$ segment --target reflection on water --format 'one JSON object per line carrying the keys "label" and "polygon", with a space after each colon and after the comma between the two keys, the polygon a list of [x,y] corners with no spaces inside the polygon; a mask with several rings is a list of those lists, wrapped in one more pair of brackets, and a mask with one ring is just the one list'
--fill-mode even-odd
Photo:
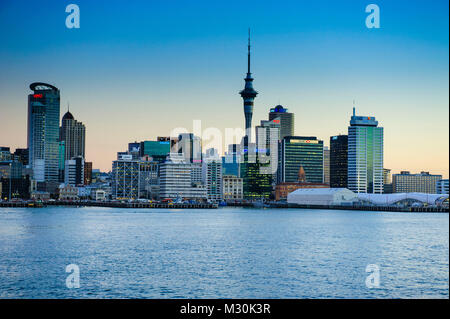
{"label": "reflection on water", "polygon": [[[433,298],[449,298],[449,214],[357,212],[349,211],[226,208],[215,210],[194,210],[87,208],[50,207],[38,209],[0,208],[0,298],[7,298]],[[80,289],[66,288],[66,267],[70,264],[78,265],[80,270]],[[380,287],[370,289],[366,287],[366,267],[369,263],[378,265],[380,270]]]}

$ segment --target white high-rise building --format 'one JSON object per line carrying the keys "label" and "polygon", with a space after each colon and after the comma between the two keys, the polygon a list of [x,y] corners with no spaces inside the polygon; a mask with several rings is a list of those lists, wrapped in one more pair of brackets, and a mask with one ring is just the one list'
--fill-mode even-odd
{"label": "white high-rise building", "polygon": [[160,169],[160,198],[163,199],[167,198],[176,199],[186,199],[203,200],[207,198],[206,189],[202,183],[197,183],[198,175],[197,173],[199,170],[201,178],[201,165],[197,164],[193,164],[186,161],[183,154],[170,154],[167,161],[161,164]]}
{"label": "white high-rise building", "polygon": [[[270,172],[273,176],[273,180],[275,183],[276,179],[278,166],[278,145],[280,138],[280,132],[281,128],[280,123],[280,118],[277,117],[273,119],[268,121],[262,120],[260,126],[256,126],[256,146],[258,150],[259,154],[266,154],[259,157],[264,164],[268,159],[270,162]],[[264,159],[265,155],[269,158]]]}
{"label": "white high-rise building", "polygon": [[436,194],[449,194],[449,179],[442,179],[438,181],[436,183]]}
{"label": "white high-rise building", "polygon": [[378,121],[373,117],[355,115],[355,108],[353,108],[353,113],[348,130],[348,188],[356,193],[374,193],[379,194],[383,193],[383,128],[378,126]]}
{"label": "white high-rise building", "polygon": [[217,151],[211,149],[207,151],[202,167],[202,175],[203,179],[207,192],[207,196],[208,200],[213,201],[219,201],[223,200],[222,191],[222,163],[221,159],[218,155]]}

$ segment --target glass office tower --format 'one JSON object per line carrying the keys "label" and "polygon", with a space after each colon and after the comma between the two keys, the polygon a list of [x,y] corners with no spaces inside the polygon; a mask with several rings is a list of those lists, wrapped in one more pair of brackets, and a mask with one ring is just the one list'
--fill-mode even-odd
{"label": "glass office tower", "polygon": [[59,176],[59,129],[60,107],[60,90],[53,86],[48,84],[38,82],[30,84],[30,89],[34,92],[28,96],[28,136],[29,164],[32,167],[34,180],[41,182],[58,182]]}
{"label": "glass office tower", "polygon": [[278,183],[285,182],[297,182],[300,166],[302,166],[305,172],[306,178],[306,182],[311,183],[323,183],[323,141],[319,140],[315,137],[288,136],[283,138],[282,142],[280,144],[280,157]]}
{"label": "glass office tower", "polygon": [[348,129],[348,189],[358,193],[375,193],[379,194],[383,193],[383,128],[378,126],[378,122],[374,117],[360,116],[355,116],[355,108]]}
{"label": "glass office tower", "polygon": [[347,176],[348,164],[348,135],[339,135],[330,137],[330,187],[335,188],[347,188],[347,182],[348,174]]}

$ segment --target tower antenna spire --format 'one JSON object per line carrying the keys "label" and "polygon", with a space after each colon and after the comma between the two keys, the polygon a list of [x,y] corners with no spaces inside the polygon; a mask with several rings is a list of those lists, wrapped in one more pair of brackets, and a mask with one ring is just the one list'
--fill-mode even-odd
{"label": "tower antenna spire", "polygon": [[249,71],[251,70],[250,65],[251,49],[251,38],[250,27],[248,30],[248,74],[252,73]]}

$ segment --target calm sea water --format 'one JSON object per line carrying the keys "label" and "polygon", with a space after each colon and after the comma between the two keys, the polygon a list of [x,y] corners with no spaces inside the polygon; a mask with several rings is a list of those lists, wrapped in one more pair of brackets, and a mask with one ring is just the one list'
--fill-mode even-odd
{"label": "calm sea water", "polygon": [[[223,208],[216,210],[118,209],[107,208],[70,208],[54,207],[36,209],[0,208],[0,298],[449,298],[449,214],[359,212],[349,211]],[[78,265],[80,272],[80,289],[66,288],[66,267],[69,263]],[[380,270],[380,288],[366,288],[367,264],[377,264]]]}

